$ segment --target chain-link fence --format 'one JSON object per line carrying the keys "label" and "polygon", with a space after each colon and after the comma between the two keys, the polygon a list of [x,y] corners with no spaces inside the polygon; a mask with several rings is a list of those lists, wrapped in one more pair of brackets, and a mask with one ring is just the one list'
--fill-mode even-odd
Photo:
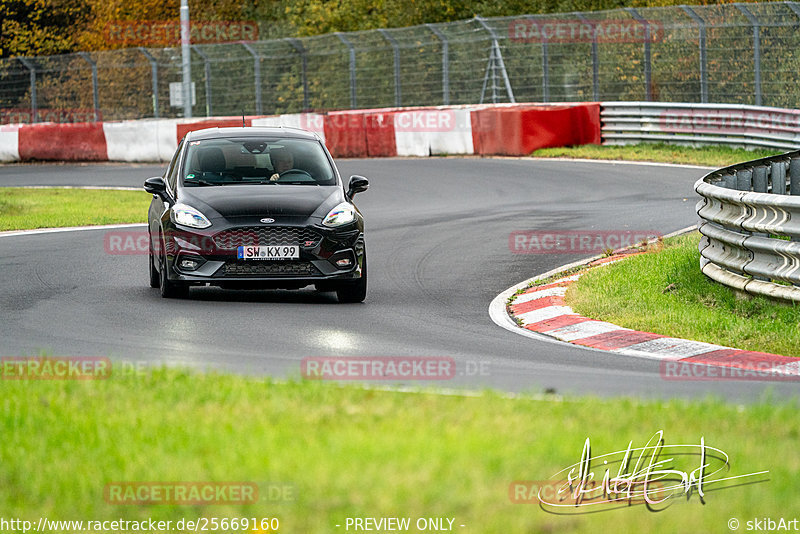
{"label": "chain-link fence", "polygon": [[[646,101],[737,103],[794,108],[800,103],[800,3],[780,2],[772,3],[612,10],[608,11],[481,19],[394,29],[329,34],[317,37],[192,46],[191,63],[195,97],[192,110],[194,116],[291,113],[300,111],[497,102]],[[169,87],[181,81],[181,52],[177,48],[131,48],[122,50],[0,60],[0,123],[51,121],[107,120],[182,116],[183,111]]]}

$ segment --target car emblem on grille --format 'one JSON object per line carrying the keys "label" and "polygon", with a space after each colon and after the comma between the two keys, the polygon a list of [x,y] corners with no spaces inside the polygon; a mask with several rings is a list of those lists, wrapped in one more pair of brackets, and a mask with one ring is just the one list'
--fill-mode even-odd
{"label": "car emblem on grille", "polygon": [[270,223],[274,223],[275,221],[274,219],[270,218],[262,218],[260,221],[260,222],[268,224]]}

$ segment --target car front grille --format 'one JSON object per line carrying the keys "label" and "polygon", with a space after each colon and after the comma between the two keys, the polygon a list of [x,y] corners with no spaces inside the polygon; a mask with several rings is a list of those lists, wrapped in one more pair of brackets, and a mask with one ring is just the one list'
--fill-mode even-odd
{"label": "car front grille", "polygon": [[235,249],[239,246],[257,245],[261,246],[274,245],[296,245],[304,247],[312,247],[317,245],[322,237],[311,229],[303,227],[278,226],[276,227],[244,227],[226,230],[219,233],[214,236],[215,245],[221,249]]}
{"label": "car front grille", "polygon": [[223,267],[221,273],[224,276],[316,276],[321,274],[319,270],[311,263],[306,261],[287,261],[283,260],[275,261],[268,261],[241,262],[227,262]]}

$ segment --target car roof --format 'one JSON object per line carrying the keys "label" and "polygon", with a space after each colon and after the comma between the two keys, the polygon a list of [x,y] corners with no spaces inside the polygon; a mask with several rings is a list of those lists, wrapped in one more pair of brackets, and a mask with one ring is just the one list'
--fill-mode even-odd
{"label": "car roof", "polygon": [[254,137],[278,137],[314,140],[319,140],[318,134],[297,128],[285,127],[264,127],[255,126],[251,127],[228,127],[222,128],[216,127],[190,131],[186,136],[187,141],[192,140],[220,139],[231,138]]}

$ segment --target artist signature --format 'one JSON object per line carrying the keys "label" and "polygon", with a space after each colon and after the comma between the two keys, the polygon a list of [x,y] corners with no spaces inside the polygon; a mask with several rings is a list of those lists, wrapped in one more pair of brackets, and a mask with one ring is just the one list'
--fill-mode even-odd
{"label": "artist signature", "polygon": [[[644,447],[633,448],[632,440],[626,449],[594,457],[589,437],[585,441],[580,461],[555,474],[551,479],[558,486],[549,492],[539,490],[538,497],[542,507],[556,513],[563,513],[565,508],[596,506],[644,504],[654,510],[665,508],[668,500],[680,496],[690,498],[693,493],[697,494],[701,503],[705,504],[706,487],[712,485],[716,489],[733,485],[732,481],[749,477],[760,477],[764,479],[768,470],[733,476],[720,476],[730,471],[729,456],[723,450],[706,445],[702,436],[699,445],[664,445],[663,430],[658,430]],[[699,457],[699,462],[688,465],[689,470],[680,469],[678,465]],[[603,474],[600,480],[593,465],[600,463]]]}

